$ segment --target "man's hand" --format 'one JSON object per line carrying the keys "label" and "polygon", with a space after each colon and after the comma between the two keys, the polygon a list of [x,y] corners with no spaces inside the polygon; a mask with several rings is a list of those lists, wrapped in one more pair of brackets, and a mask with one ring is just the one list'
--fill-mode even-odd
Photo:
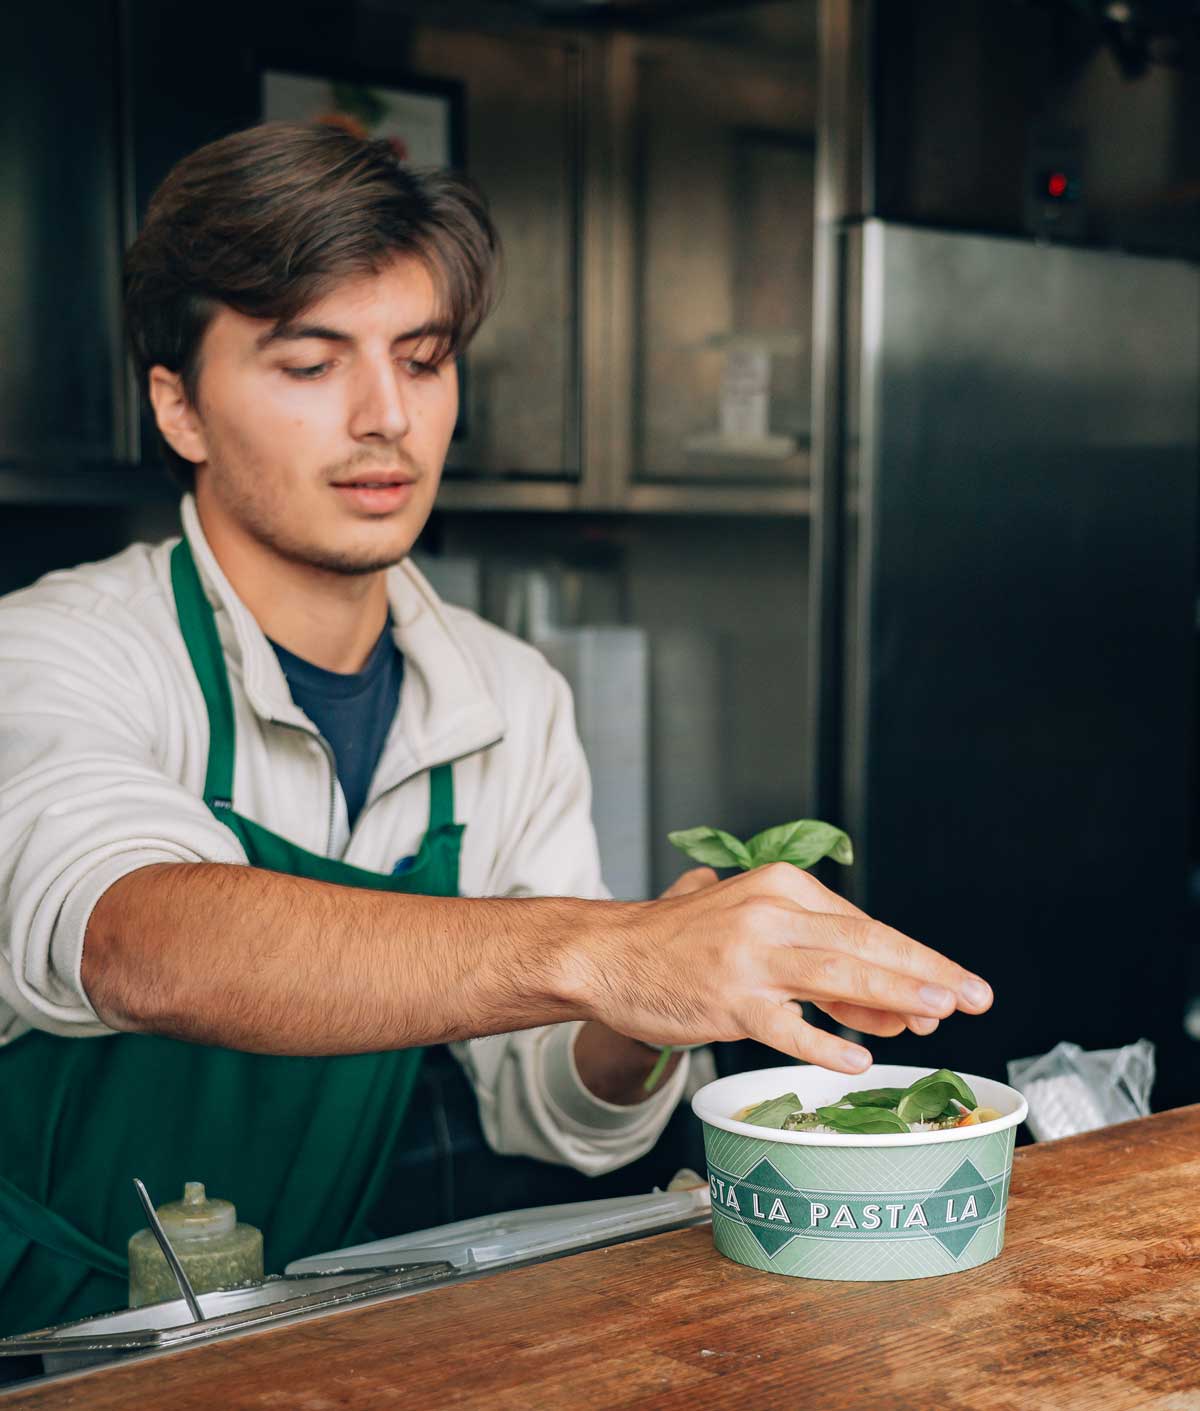
{"label": "man's hand", "polygon": [[710,869],[695,869],[658,901],[639,904],[616,934],[581,951],[583,999],[596,1019],[619,1032],[654,1042],[683,1044],[753,1038],[787,1054],[842,1072],[859,1072],[872,1061],[867,1051],[805,1022],[795,1001],[811,1000],[840,1023],[860,1031],[890,1037],[908,1025],[918,1032],[931,1032],[939,1019],[955,1011],[983,1013],[993,1001],[988,985],[953,962],[891,928],[874,921],[800,869],[781,862],[714,883]]}
{"label": "man's hand", "polygon": [[[814,1000],[814,1004],[845,1027],[883,1037],[894,1037],[906,1027],[916,1034],[926,1036],[934,1032],[938,1026],[938,1018],[915,1015],[898,1016],[885,1010],[831,1001],[821,1002]],[[687,894],[716,883],[719,879],[714,868],[703,866],[685,871],[661,896],[668,897]],[[829,896],[840,903],[850,915],[866,916],[859,909],[830,892]]]}

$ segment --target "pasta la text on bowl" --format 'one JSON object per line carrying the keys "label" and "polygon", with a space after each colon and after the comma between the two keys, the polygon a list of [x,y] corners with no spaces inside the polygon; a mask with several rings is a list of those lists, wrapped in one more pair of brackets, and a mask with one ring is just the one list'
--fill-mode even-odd
{"label": "pasta la text on bowl", "polygon": [[1028,1111],[1022,1095],[1006,1085],[986,1078],[915,1067],[877,1064],[855,1077],[813,1066],[795,1065],[733,1075],[705,1086],[694,1095],[692,1107],[703,1123],[712,1202],[714,1243],[720,1253],[749,1267],[791,1276],[859,1281],[920,1278],[960,1272],[991,1260],[1001,1253],[1016,1129]]}

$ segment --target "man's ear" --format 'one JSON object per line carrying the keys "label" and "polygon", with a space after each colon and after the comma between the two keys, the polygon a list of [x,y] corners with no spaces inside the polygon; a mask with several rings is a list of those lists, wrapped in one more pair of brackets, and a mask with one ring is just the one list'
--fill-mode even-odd
{"label": "man's ear", "polygon": [[187,398],[181,375],[170,371],[160,364],[150,369],[148,387],[149,395],[159,430],[172,449],[184,459],[199,464],[208,460],[206,441],[199,417]]}

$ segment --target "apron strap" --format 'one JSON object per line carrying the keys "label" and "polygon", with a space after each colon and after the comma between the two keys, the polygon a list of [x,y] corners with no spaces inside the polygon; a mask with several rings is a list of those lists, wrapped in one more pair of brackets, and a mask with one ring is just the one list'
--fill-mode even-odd
{"label": "apron strap", "polygon": [[186,536],[176,546],[171,555],[171,577],[181,631],[207,707],[210,736],[204,798],[210,809],[232,809],[235,750],[235,733],[233,705],[221,646],[212,609],[204,592]]}
{"label": "apron strap", "polygon": [[428,831],[431,836],[440,828],[454,824],[454,793],[452,764],[444,763],[433,768],[430,773],[430,812],[428,824]]}
{"label": "apron strap", "polygon": [[[180,627],[207,708],[210,736],[204,800],[211,809],[232,811],[235,741],[234,711],[223,654],[212,608],[205,594],[186,536],[176,546],[171,553],[171,576]],[[453,765],[445,762],[430,771],[430,799],[429,834],[454,823]]]}
{"label": "apron strap", "polygon": [[33,1242],[49,1249],[62,1256],[84,1264],[103,1273],[122,1280],[128,1277],[128,1263],[89,1237],[65,1219],[27,1195],[0,1175],[0,1222],[5,1223]]}

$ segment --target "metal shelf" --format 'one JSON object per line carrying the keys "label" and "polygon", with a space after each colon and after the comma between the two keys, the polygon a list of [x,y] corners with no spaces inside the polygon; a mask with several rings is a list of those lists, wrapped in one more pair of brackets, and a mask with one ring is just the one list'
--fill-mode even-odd
{"label": "metal shelf", "polygon": [[547,480],[543,481],[487,478],[468,478],[450,474],[443,476],[436,503],[437,510],[502,510],[548,512],[573,511],[580,505],[579,482],[573,481]]}
{"label": "metal shelf", "polygon": [[687,483],[675,484],[653,483],[635,483],[629,488],[627,508],[634,513],[692,514],[809,516],[812,506],[812,492],[809,486],[777,486]]}
{"label": "metal shelf", "polygon": [[585,494],[585,488],[577,482],[473,480],[443,479],[436,506],[441,511],[505,510],[539,512],[593,512],[597,513],[763,515],[808,516],[813,498],[808,485],[784,484],[779,485],[688,482],[670,483],[632,482],[610,499],[598,500]]}

